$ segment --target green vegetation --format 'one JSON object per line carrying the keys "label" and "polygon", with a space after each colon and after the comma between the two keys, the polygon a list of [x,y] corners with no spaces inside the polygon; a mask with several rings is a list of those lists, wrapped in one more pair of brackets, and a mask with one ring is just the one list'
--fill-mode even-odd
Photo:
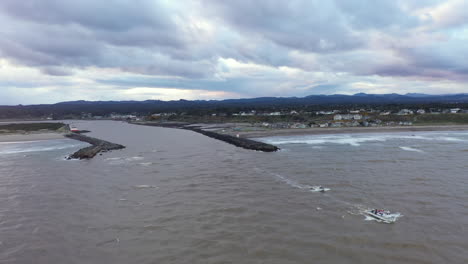
{"label": "green vegetation", "polygon": [[206,115],[202,116],[194,115],[175,115],[166,117],[154,118],[150,118],[151,121],[172,121],[192,123],[260,123],[264,122],[269,123],[275,123],[288,122],[293,123],[297,122],[304,123],[309,123],[325,121],[329,120],[330,116],[310,114],[300,114],[296,115],[287,115],[271,116],[265,115],[243,116],[236,116],[232,115],[226,116],[216,116]]}
{"label": "green vegetation", "polygon": [[468,124],[468,114],[460,113],[456,114],[435,114],[419,115],[414,117],[414,123],[418,125],[427,125],[448,124]]}
{"label": "green vegetation", "polygon": [[15,133],[22,133],[40,131],[57,131],[64,130],[66,125],[62,123],[16,123],[12,124],[0,125],[0,134]]}

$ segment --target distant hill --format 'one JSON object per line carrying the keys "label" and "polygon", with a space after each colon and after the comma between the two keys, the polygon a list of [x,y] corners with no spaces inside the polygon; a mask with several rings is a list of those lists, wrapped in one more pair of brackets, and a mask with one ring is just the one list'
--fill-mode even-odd
{"label": "distant hill", "polygon": [[106,115],[112,113],[126,114],[133,113],[144,115],[159,112],[187,112],[197,114],[212,112],[230,112],[242,110],[269,110],[292,109],[320,109],[335,108],[340,109],[354,107],[385,107],[391,105],[416,105],[422,107],[428,107],[440,105],[447,105],[468,104],[468,94],[431,95],[421,94],[370,94],[361,93],[353,95],[312,95],[304,97],[266,97],[243,99],[211,100],[187,100],[165,101],[157,100],[135,101],[73,101],[54,104],[7,106],[0,106],[0,119],[17,118],[34,118],[52,115],[57,118],[80,115],[85,112],[94,115]]}

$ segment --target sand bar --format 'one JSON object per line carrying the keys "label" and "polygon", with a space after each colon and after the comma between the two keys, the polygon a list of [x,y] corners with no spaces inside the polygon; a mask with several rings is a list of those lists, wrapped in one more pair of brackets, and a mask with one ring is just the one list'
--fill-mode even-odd
{"label": "sand bar", "polygon": [[48,132],[50,133],[37,133],[15,134],[0,134],[0,143],[5,142],[19,142],[32,141],[45,140],[62,139],[64,138],[64,134],[60,133]]}

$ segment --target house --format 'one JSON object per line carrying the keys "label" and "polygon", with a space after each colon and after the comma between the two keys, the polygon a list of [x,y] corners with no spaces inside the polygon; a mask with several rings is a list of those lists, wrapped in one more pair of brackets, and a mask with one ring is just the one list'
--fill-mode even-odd
{"label": "house", "polygon": [[411,110],[407,109],[402,109],[396,114],[399,115],[411,115],[415,113]]}
{"label": "house", "polygon": [[380,115],[385,116],[392,114],[391,113],[391,111],[383,111],[385,112],[381,112]]}
{"label": "house", "polygon": [[454,109],[450,109],[450,113],[458,113],[462,110],[459,108],[452,108]]}
{"label": "house", "polygon": [[342,127],[343,125],[343,123],[341,122],[334,122],[336,123],[332,123],[331,122],[330,127]]}
{"label": "house", "polygon": [[291,128],[301,129],[306,128],[306,125],[302,123],[296,123],[292,125],[291,124]]}
{"label": "house", "polygon": [[340,114],[336,114],[338,115],[334,115],[334,120],[343,120],[343,116]]}
{"label": "house", "polygon": [[415,112],[418,114],[424,114],[427,112],[423,109],[420,109]]}
{"label": "house", "polygon": [[321,128],[324,128],[329,127],[329,124],[327,123],[321,123],[323,124],[319,124],[320,129]]}
{"label": "house", "polygon": [[358,121],[355,121],[347,123],[348,126],[352,127],[356,127],[360,126],[360,123]]}
{"label": "house", "polygon": [[358,114],[346,114],[340,115],[342,114],[338,114],[334,116],[334,120],[338,121],[341,120],[360,120],[362,119],[362,115]]}
{"label": "house", "polygon": [[408,121],[403,121],[398,123],[400,124],[398,125],[405,126],[411,126],[414,124],[412,122]]}
{"label": "house", "polygon": [[362,115],[358,114],[354,114],[352,118],[354,120],[361,120],[362,119]]}
{"label": "house", "polygon": [[268,114],[271,116],[279,116],[282,114],[279,112],[272,112]]}

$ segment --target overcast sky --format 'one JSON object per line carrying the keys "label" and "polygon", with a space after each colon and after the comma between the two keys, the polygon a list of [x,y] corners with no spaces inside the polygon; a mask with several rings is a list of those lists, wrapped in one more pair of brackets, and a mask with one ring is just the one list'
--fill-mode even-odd
{"label": "overcast sky", "polygon": [[419,93],[437,94],[468,93],[468,0],[303,0],[237,0],[233,1],[205,0],[158,1],[154,0],[0,0],[0,104],[30,104],[77,100],[215,99],[269,96],[304,96],[314,94],[395,93]]}

